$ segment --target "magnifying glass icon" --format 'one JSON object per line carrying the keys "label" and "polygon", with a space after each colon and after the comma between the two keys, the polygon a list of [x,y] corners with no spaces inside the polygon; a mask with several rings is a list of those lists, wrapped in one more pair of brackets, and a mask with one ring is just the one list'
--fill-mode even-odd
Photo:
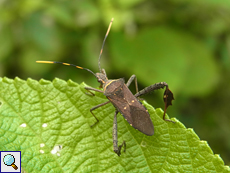
{"label": "magnifying glass icon", "polygon": [[8,154],[4,156],[3,160],[4,164],[8,166],[12,166],[16,171],[18,168],[15,164],[15,159],[13,155],[9,154]]}

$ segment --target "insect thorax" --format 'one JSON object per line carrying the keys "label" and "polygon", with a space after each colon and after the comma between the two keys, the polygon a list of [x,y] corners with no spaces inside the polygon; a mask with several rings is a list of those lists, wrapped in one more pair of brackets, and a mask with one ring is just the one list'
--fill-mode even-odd
{"label": "insect thorax", "polygon": [[108,96],[113,95],[115,95],[117,91],[118,92],[119,92],[125,84],[125,82],[123,78],[119,78],[121,79],[111,80],[106,81],[106,82],[103,86],[104,91],[104,95]]}

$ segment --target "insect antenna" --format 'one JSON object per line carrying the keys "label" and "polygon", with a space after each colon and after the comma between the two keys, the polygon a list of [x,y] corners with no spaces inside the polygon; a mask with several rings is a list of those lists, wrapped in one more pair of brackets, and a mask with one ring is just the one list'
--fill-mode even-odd
{"label": "insect antenna", "polygon": [[112,23],[114,18],[112,18],[108,28],[104,39],[103,42],[100,52],[98,62],[98,64],[99,68],[101,74],[102,72],[100,64],[100,61],[104,46],[105,42],[106,39],[109,33]]}
{"label": "insect antenna", "polygon": [[67,63],[54,61],[36,61],[36,63],[46,63],[55,64],[53,63],[58,64],[60,64],[70,66],[76,67],[76,68],[85,70],[89,72],[95,76],[96,77],[95,73],[94,73],[90,70],[86,68],[81,67],[76,65]]}

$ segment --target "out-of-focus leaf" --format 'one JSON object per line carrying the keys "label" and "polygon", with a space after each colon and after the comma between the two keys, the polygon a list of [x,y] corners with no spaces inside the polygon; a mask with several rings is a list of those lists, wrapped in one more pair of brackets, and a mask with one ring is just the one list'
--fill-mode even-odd
{"label": "out-of-focus leaf", "polygon": [[76,9],[76,13],[74,15],[74,20],[78,26],[85,27],[94,24],[99,20],[100,20],[100,14],[98,8],[94,2],[89,0],[84,0],[86,1],[79,1],[75,2],[79,5],[77,5],[72,8]]}
{"label": "out-of-focus leaf", "polygon": [[13,48],[13,41],[12,34],[10,28],[8,28],[5,26],[1,26],[0,29],[0,46],[1,44],[0,49],[0,60],[1,60],[7,57],[11,52]]}
{"label": "out-of-focus leaf", "polygon": [[45,13],[50,16],[56,21],[59,23],[60,23],[66,26],[74,26],[74,21],[73,23],[74,19],[73,21],[74,17],[72,13],[71,15],[71,10],[67,8],[64,4],[57,4],[59,3],[48,6],[48,8],[47,8]]}
{"label": "out-of-focus leaf", "polygon": [[46,19],[45,16],[42,15],[38,13],[34,13],[36,14],[31,15],[29,19],[27,19],[24,25],[25,38],[27,38],[27,42],[36,46],[43,51],[51,52],[52,51],[59,51],[60,49],[60,43],[56,34],[57,29],[51,24],[46,24],[49,22],[44,20],[48,20],[50,19]]}
{"label": "out-of-focus leaf", "polygon": [[40,67],[36,65],[35,61],[38,60],[47,60],[45,59],[51,60],[55,58],[57,62],[60,55],[61,55],[65,48],[65,46],[62,41],[60,37],[59,33],[56,28],[52,25],[52,21],[50,21],[51,23],[50,25],[48,20],[53,20],[49,18],[48,18],[38,13],[30,16],[27,20],[24,25],[24,29],[23,34],[24,32],[23,43],[23,48],[20,55],[20,61],[23,63],[20,63],[21,68],[25,72],[30,74],[34,74],[39,71]]}
{"label": "out-of-focus leaf", "polygon": [[203,6],[211,8],[213,7],[218,8],[222,7],[226,8],[230,8],[230,2],[227,0],[218,0],[220,1],[212,0],[206,0],[202,1],[196,0],[191,1],[187,0],[170,0],[177,3],[186,3],[186,2],[198,5],[199,6],[205,5]]}
{"label": "out-of-focus leaf", "polygon": [[119,3],[120,7],[123,8],[128,8],[138,4],[141,2],[145,1],[143,0],[129,0],[123,1],[124,0],[119,0],[115,2]]}
{"label": "out-of-focus leaf", "polygon": [[22,0],[18,2],[21,2],[17,5],[19,5],[18,8],[20,9],[20,13],[22,16],[29,15],[29,14],[34,12],[45,7],[46,3],[44,0],[35,1],[27,0]]}
{"label": "out-of-focus leaf", "polygon": [[133,38],[127,38],[123,35],[119,33],[111,34],[112,39],[111,53],[114,66],[121,71],[127,71],[131,74],[136,74],[139,81],[143,82],[146,86],[157,82],[166,81],[175,92],[179,91],[187,95],[195,95],[206,94],[214,88],[218,78],[218,71],[212,55],[203,43],[182,31],[181,32],[165,27],[157,27],[142,30]]}

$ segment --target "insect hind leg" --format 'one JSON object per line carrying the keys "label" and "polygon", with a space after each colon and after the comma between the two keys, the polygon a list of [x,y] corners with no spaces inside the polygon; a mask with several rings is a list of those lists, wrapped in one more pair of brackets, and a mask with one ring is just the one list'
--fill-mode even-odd
{"label": "insect hind leg", "polygon": [[166,119],[165,118],[166,111],[168,106],[172,105],[172,100],[174,100],[173,94],[169,88],[168,89],[168,84],[165,82],[159,82],[161,83],[157,83],[149,86],[140,91],[133,96],[138,97],[139,97],[146,94],[151,92],[155,90],[162,89],[165,87],[166,87],[163,97],[163,98],[165,105],[163,117],[164,120],[167,121],[175,123],[174,121]]}

